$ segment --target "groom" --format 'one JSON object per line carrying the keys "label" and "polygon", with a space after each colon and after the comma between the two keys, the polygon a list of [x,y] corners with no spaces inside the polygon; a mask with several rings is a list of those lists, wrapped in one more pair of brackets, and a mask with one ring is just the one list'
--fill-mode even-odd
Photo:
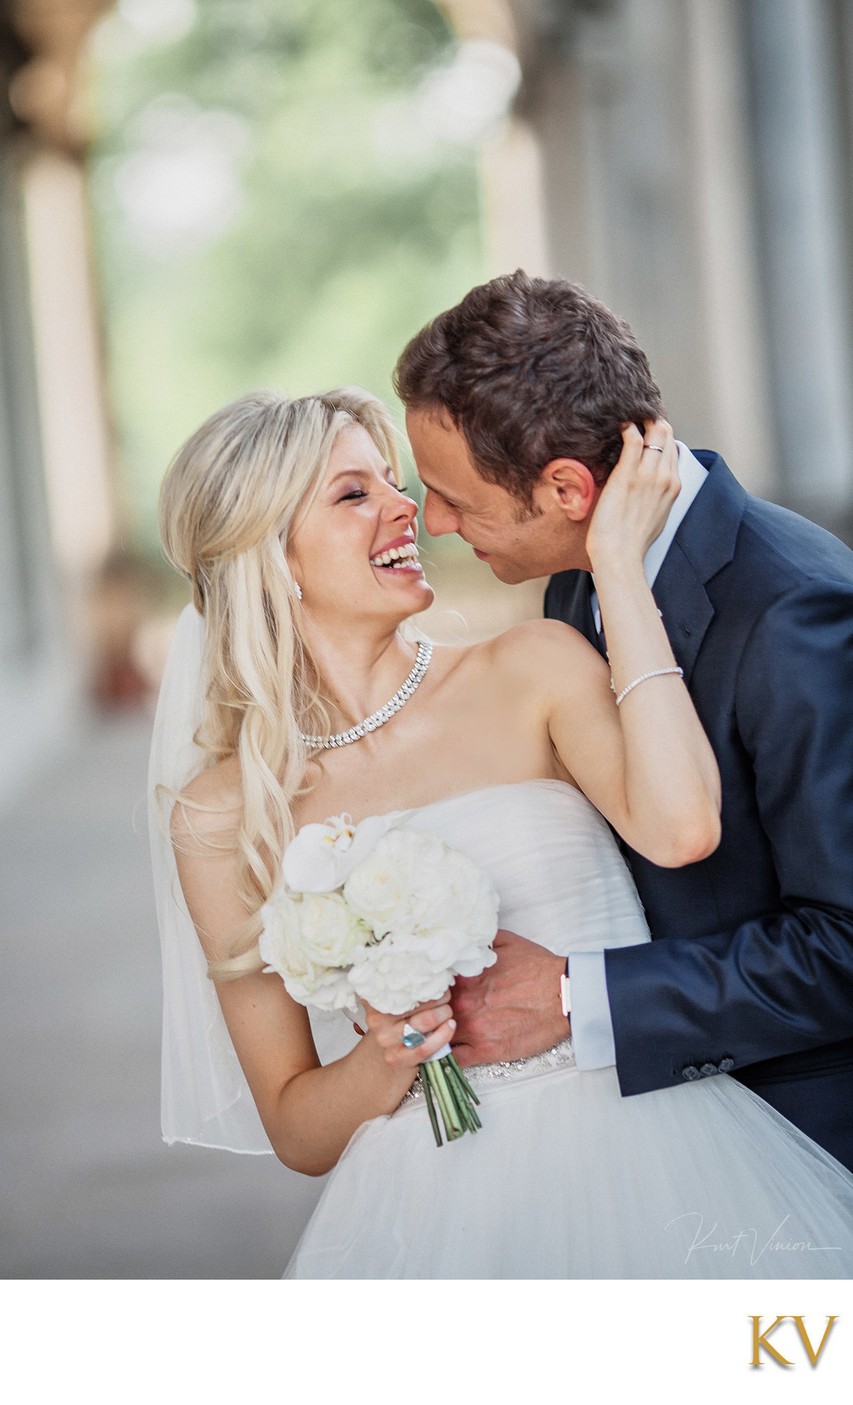
{"label": "groom", "polygon": [[[720,765],[723,799],[721,846],[711,857],[683,869],[663,869],[627,852],[652,933],[652,944],[570,957],[570,1025],[580,1069],[615,1065],[623,1096],[732,1072],[853,1170],[853,551],[805,519],[748,495],[717,454],[678,446],[681,492],[644,562],[670,641]],[[424,522],[432,535],[457,532],[502,581],[513,583],[549,574],[544,613],[573,625],[604,652],[595,592],[584,544],[591,512],[622,447],[622,425],[651,426],[664,412],[648,363],[627,325],[575,284],[530,278],[520,271],[477,288],[412,339],[395,374],[419,474],[426,489]],[[499,933],[497,965],[461,986],[454,1003],[460,1063],[522,1058],[566,1036],[559,981],[565,962],[536,944],[536,933]],[[655,424],[644,437],[663,446],[669,427]]]}

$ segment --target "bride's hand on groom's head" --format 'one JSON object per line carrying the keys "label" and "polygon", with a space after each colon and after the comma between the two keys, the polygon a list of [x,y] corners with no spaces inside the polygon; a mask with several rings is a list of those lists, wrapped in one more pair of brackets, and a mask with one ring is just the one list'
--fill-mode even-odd
{"label": "bride's hand on groom's head", "polygon": [[678,469],[678,452],[671,425],[664,419],[646,422],[644,435],[632,422],[622,430],[623,449],[601,493],[592,515],[586,541],[587,553],[595,571],[600,570],[608,560],[625,561],[634,556],[640,564],[647,549],[660,533],[681,486]]}
{"label": "bride's hand on groom's head", "polygon": [[500,930],[494,940],[497,962],[474,978],[458,977],[451,993],[451,1003],[457,1024],[453,1047],[460,1066],[506,1061],[528,1057],[551,1047],[569,1034],[568,1022],[562,1012],[560,996],[560,977],[565,970],[565,959],[512,932]]}

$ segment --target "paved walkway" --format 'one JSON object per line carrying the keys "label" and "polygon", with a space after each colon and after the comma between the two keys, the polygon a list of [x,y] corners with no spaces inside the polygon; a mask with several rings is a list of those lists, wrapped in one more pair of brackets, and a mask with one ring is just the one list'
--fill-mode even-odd
{"label": "paved walkway", "polygon": [[0,825],[2,980],[0,984],[0,1164],[0,1274],[4,1278],[269,1278],[280,1276],[321,1184],[288,1171],[272,1156],[250,1157],[161,1143],[159,1128],[160,985],[158,940],[149,877],[144,795],[149,719],[138,714],[114,719],[92,719],[64,759],[36,783]]}

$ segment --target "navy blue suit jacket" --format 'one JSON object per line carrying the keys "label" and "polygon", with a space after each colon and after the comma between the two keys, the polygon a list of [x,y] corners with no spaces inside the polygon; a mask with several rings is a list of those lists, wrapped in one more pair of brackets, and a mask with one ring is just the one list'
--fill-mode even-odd
{"label": "navy blue suit jacket", "polygon": [[[622,1094],[636,1094],[729,1069],[853,1169],[853,552],[813,523],[745,493],[716,453],[696,452],[709,475],[675,536],[653,588],[672,646],[721,768],[723,803],[721,844],[712,857],[682,869],[666,870],[626,851],[652,931],[652,945],[608,951],[604,960]],[[590,604],[590,574],[574,571],[553,576],[546,593],[545,615],[567,621],[597,643]]]}

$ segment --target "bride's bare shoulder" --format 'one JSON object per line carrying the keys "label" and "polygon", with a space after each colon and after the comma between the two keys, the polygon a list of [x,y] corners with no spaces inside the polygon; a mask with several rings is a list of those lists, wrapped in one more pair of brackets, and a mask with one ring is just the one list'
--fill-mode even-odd
{"label": "bride's bare shoulder", "polygon": [[173,810],[171,826],[173,838],[184,841],[194,839],[202,841],[232,831],[238,822],[243,803],[242,778],[238,759],[234,756],[200,772],[184,788]]}
{"label": "bride's bare shoulder", "polygon": [[550,709],[555,698],[583,700],[609,686],[609,671],[604,660],[586,638],[573,628],[559,621],[543,620],[524,621],[477,647],[478,653],[472,664],[493,694],[499,681],[501,695],[518,706]]}
{"label": "bride's bare shoulder", "polygon": [[[578,631],[559,621],[539,619],[523,622],[486,641],[469,646],[463,661],[466,687],[484,686],[491,696],[500,696],[516,705],[548,705],[555,695],[565,698],[576,691],[584,697],[591,688],[599,688],[608,675],[607,665],[592,645]],[[496,695],[496,682],[500,685]]]}
{"label": "bride's bare shoulder", "polygon": [[521,673],[529,678],[534,670],[563,668],[569,663],[579,667],[585,663],[594,667],[603,662],[595,649],[576,629],[558,620],[536,619],[515,625],[483,644],[484,660],[510,673]]}

